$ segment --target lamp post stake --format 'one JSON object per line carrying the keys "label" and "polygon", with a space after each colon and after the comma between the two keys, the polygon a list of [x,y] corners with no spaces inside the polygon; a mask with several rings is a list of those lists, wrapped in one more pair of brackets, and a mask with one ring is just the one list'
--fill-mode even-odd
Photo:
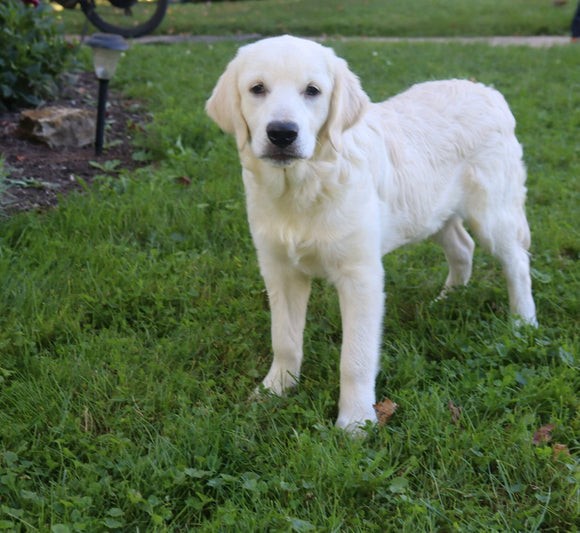
{"label": "lamp post stake", "polygon": [[105,34],[98,33],[91,36],[85,43],[93,48],[94,63],[95,73],[99,81],[98,103],[95,144],[95,154],[98,156],[102,155],[103,147],[108,84],[115,72],[121,53],[129,48],[121,36],[117,35]]}
{"label": "lamp post stake", "polygon": [[95,156],[102,156],[104,137],[104,132],[106,108],[109,79],[99,79],[98,101],[95,144]]}

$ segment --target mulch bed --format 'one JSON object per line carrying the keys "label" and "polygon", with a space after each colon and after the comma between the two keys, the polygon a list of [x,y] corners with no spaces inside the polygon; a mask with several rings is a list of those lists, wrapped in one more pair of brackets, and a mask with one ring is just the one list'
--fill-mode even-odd
{"label": "mulch bed", "polygon": [[[4,212],[11,213],[28,210],[42,211],[53,208],[58,204],[59,199],[72,191],[81,189],[80,180],[90,186],[95,176],[104,172],[89,163],[94,162],[104,166],[108,160],[119,160],[118,169],[133,169],[143,164],[132,159],[132,139],[140,123],[144,122],[144,115],[137,102],[125,100],[117,92],[109,90],[106,122],[104,154],[99,157],[95,156],[94,147],[51,149],[45,145],[27,140],[20,135],[18,126],[20,111],[0,112],[0,154],[4,154],[4,166],[0,170],[0,177],[4,176],[4,182],[0,196],[0,207]],[[98,81],[92,71],[68,75],[59,96],[55,100],[45,103],[42,107],[57,106],[96,110],[98,93]]]}

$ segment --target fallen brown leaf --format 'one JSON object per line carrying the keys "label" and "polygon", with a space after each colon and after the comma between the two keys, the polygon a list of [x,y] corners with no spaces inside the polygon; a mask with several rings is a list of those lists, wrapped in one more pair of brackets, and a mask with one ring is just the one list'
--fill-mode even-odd
{"label": "fallen brown leaf", "polygon": [[386,399],[378,403],[373,405],[375,412],[377,416],[378,424],[381,426],[385,426],[393,415],[399,404],[393,403],[390,399],[386,398]]}
{"label": "fallen brown leaf", "polygon": [[186,186],[192,185],[191,184],[191,179],[187,176],[184,175],[177,178],[176,177],[176,182],[181,185]]}
{"label": "fallen brown leaf", "polygon": [[566,456],[570,455],[570,452],[565,444],[554,444],[553,447],[553,454],[554,458],[561,454],[568,455]]}
{"label": "fallen brown leaf", "polygon": [[551,433],[556,426],[555,424],[548,424],[539,428],[534,434],[532,440],[532,445],[538,446],[545,442],[549,442],[552,438]]}
{"label": "fallen brown leaf", "polygon": [[[136,131],[141,133],[145,133],[145,129],[142,125],[132,122],[130,122],[127,127],[130,130]],[[128,105],[124,107],[130,107],[128,106],[133,104],[131,104]]]}
{"label": "fallen brown leaf", "polygon": [[451,414],[452,420],[453,425],[457,427],[460,426],[461,412],[461,410],[450,400],[448,400],[448,407]]}

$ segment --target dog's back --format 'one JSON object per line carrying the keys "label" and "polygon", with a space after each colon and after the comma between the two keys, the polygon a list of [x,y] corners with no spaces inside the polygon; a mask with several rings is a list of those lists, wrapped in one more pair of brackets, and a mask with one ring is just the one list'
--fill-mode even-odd
{"label": "dog's back", "polygon": [[503,96],[497,91],[484,85],[464,80],[446,80],[418,84],[382,103],[372,104],[363,120],[352,132],[354,142],[375,149],[365,137],[379,131],[386,146],[386,162],[377,154],[368,156],[380,197],[387,212],[385,216],[388,225],[383,246],[386,251],[406,243],[419,241],[437,232],[447,220],[457,215],[468,223],[489,248],[494,248],[487,218],[510,213],[512,224],[518,225],[519,241],[527,250],[529,246],[529,231],[524,213],[526,172],[522,159],[522,149],[515,135],[515,120]]}

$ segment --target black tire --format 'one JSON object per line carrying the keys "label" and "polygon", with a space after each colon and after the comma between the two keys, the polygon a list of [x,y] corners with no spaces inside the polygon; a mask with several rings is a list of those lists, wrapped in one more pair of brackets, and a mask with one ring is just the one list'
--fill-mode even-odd
{"label": "black tire", "polygon": [[[88,20],[103,32],[120,35],[127,38],[139,37],[150,33],[155,30],[163,20],[170,0],[154,0],[145,2],[137,0],[128,3],[133,5],[129,9],[135,16],[125,14],[125,10],[114,7],[111,2],[103,0],[80,0],[81,7]],[[121,4],[123,2],[116,1],[112,3]]]}

